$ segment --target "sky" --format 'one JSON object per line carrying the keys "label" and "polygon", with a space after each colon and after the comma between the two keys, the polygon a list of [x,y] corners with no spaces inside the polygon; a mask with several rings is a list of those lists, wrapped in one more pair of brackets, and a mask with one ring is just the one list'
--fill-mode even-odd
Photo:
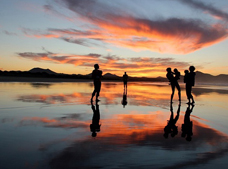
{"label": "sky", "polygon": [[99,0],[0,0],[0,70],[5,71],[16,70],[27,71],[35,67],[50,69],[58,73],[79,74],[88,74],[92,72],[94,64],[98,63],[103,73],[111,73],[122,76],[124,72],[131,76],[141,76],[152,77],[165,76],[167,67],[176,68],[184,75],[183,71],[193,64],[197,68],[195,70],[214,75],[223,74],[228,74],[228,59],[227,55],[228,51],[228,0],[117,0],[113,1]]}

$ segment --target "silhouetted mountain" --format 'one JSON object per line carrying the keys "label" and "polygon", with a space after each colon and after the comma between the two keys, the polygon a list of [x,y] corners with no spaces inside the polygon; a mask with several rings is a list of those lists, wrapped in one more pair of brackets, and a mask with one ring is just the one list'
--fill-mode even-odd
{"label": "silhouetted mountain", "polygon": [[109,78],[120,78],[120,77],[114,74],[108,73],[107,73],[104,75],[103,76],[105,79],[106,77]]}
{"label": "silhouetted mountain", "polygon": [[208,83],[228,83],[228,75],[222,74],[215,76],[205,73],[203,73],[199,71],[197,71],[196,74],[196,80],[197,82]]}
{"label": "silhouetted mountain", "polygon": [[[224,74],[219,74],[221,75],[214,76],[210,74],[201,72],[200,71],[196,71],[196,74],[195,79],[196,83],[216,83],[214,84],[219,83],[227,83],[228,85],[228,75]],[[183,77],[185,77],[181,75],[179,82],[183,82]]]}
{"label": "silhouetted mountain", "polygon": [[[92,77],[92,73],[86,75],[76,74],[69,74],[57,73],[49,69],[35,68],[34,68],[28,71],[0,71],[0,76],[4,76],[21,77],[33,77],[52,78],[72,79],[91,79]],[[205,73],[199,72],[201,71],[196,71],[196,83],[212,83],[216,84],[220,83],[224,83],[228,84],[228,75],[224,74],[221,74],[217,76],[215,76]],[[168,82],[167,78],[166,77],[162,77],[160,76],[156,78],[138,77],[133,77],[129,76],[129,81],[139,81],[158,82]],[[114,74],[109,73],[105,73],[107,74],[104,74],[102,80],[109,80],[122,81],[122,76],[118,76]],[[183,75],[181,75],[179,82],[183,82]]]}
{"label": "silhouetted mountain", "polygon": [[57,74],[57,73],[49,69],[35,68],[32,69],[27,72],[34,73],[42,73],[53,74]]}

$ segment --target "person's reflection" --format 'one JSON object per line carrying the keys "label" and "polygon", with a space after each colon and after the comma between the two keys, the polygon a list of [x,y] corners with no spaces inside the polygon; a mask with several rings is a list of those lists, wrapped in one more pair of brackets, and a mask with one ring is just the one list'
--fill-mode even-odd
{"label": "person's reflection", "polygon": [[175,125],[178,119],[179,119],[180,107],[181,105],[179,104],[178,106],[177,113],[174,119],[173,111],[173,107],[171,102],[170,107],[170,111],[171,113],[169,121],[168,119],[168,124],[165,126],[164,131],[164,135],[162,135],[166,138],[168,138],[168,136],[170,133],[172,138],[173,137],[178,134],[178,126]]}
{"label": "person's reflection", "polygon": [[127,101],[127,88],[124,87],[123,98],[121,102],[123,106],[124,109],[125,107],[126,106],[128,102]]}
{"label": "person's reflection", "polygon": [[100,128],[101,124],[99,124],[100,118],[100,112],[98,103],[97,101],[95,106],[94,107],[93,102],[91,102],[91,107],[93,111],[92,124],[90,124],[90,129],[92,133],[92,135],[90,136],[95,137],[97,136],[97,132],[101,131],[100,130]]}
{"label": "person's reflection", "polygon": [[[192,139],[193,131],[192,133],[192,128],[193,124],[191,120],[190,122],[190,115],[193,110],[194,106],[193,104],[188,104],[188,106],[185,113],[184,120],[184,124],[182,124],[182,133],[181,135],[184,139],[185,137],[187,141],[191,141]],[[191,106],[193,107],[190,107]]]}

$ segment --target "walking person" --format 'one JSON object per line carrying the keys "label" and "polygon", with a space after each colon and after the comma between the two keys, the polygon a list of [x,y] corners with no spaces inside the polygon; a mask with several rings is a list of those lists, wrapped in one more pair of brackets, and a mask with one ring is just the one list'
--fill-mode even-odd
{"label": "walking person", "polygon": [[[171,98],[170,102],[172,103],[173,101],[173,97],[175,92],[175,88],[177,88],[178,92],[179,102],[181,102],[181,90],[179,84],[177,80],[178,80],[180,75],[177,70],[177,74],[173,73],[171,70],[171,68],[167,68],[166,70],[167,72],[166,76],[170,83],[172,91]],[[175,74],[175,77],[172,75]]]}
{"label": "walking person", "polygon": [[[189,73],[187,73],[187,70],[185,74],[184,80],[186,84],[186,93],[188,101],[187,104],[192,104],[190,103],[194,104],[195,102],[193,98],[193,96],[191,92],[192,92],[192,86],[196,85],[195,84],[195,75],[196,75],[194,71],[195,71],[195,67],[194,66],[190,66],[189,69]],[[192,103],[191,101],[192,99]]]}
{"label": "walking person", "polygon": [[126,87],[127,89],[128,76],[126,72],[125,72],[123,76],[124,89]]}
{"label": "walking person", "polygon": [[93,98],[96,94],[96,102],[101,101],[98,99],[100,92],[101,86],[101,82],[102,72],[103,71],[99,70],[99,66],[100,65],[96,64],[94,65],[94,69],[92,73],[92,77],[94,85],[94,90],[92,94],[91,101],[92,102],[93,100]]}

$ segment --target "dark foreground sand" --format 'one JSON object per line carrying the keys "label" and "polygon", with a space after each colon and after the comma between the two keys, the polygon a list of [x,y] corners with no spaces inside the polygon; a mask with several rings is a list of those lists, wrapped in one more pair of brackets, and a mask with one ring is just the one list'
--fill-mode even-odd
{"label": "dark foreground sand", "polygon": [[26,77],[16,77],[4,76],[0,76],[0,82],[89,82],[93,81],[90,79],[72,79],[56,78],[40,78],[36,77],[38,78]]}

